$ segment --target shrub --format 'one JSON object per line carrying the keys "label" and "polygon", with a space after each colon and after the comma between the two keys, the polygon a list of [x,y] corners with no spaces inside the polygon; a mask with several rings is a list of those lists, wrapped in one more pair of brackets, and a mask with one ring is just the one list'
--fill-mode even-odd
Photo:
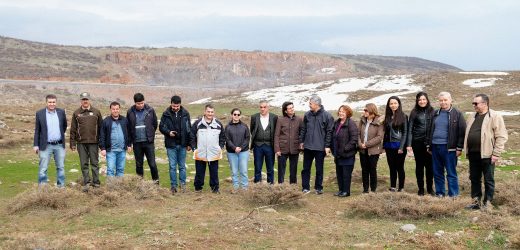
{"label": "shrub", "polygon": [[373,193],[351,198],[349,204],[352,214],[357,213],[363,215],[374,215],[387,218],[404,219],[435,218],[449,217],[456,216],[470,201],[470,199],[459,198],[455,199],[447,198],[439,198],[428,196],[418,196],[414,194],[404,193],[383,192],[381,193]]}
{"label": "shrub", "polygon": [[303,197],[303,193],[300,191],[299,186],[295,185],[285,184],[275,184],[259,183],[257,184],[251,185],[247,191],[243,193],[244,198],[254,204],[263,205],[273,205],[291,203],[295,203]]}
{"label": "shrub", "polygon": [[57,188],[49,186],[42,186],[42,187],[31,189],[19,194],[9,203],[7,207],[8,213],[13,214],[22,211],[31,209],[48,208],[56,210],[65,208],[69,207],[71,203],[78,194],[73,190],[62,188]]}

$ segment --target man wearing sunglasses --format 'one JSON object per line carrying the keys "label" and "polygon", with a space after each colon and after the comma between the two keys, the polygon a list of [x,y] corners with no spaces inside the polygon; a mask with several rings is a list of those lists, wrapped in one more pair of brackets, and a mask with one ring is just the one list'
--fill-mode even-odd
{"label": "man wearing sunglasses", "polygon": [[[476,112],[469,115],[465,136],[464,151],[466,152],[470,167],[471,195],[473,202],[465,208],[470,209],[491,208],[491,203],[494,193],[494,171],[495,165],[504,149],[505,144],[508,139],[507,131],[504,122],[503,117],[497,112],[489,108],[489,97],[484,94],[477,94],[474,98],[472,104]],[[482,193],[481,184],[482,174],[484,178],[485,193],[481,204]]]}

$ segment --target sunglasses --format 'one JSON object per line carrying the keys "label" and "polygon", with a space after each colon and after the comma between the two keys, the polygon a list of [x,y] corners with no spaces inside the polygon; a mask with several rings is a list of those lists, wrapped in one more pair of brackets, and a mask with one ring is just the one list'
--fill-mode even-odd
{"label": "sunglasses", "polygon": [[241,114],[234,113],[233,116],[240,116]]}
{"label": "sunglasses", "polygon": [[369,112],[368,109],[364,109],[363,111],[365,112]]}

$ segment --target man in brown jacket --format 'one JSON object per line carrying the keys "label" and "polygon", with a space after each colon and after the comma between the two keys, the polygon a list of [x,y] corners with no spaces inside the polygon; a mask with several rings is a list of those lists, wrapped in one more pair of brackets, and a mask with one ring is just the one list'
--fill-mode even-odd
{"label": "man in brown jacket", "polygon": [[[98,160],[99,154],[98,148],[99,136],[103,118],[99,110],[91,106],[89,93],[85,92],[80,94],[81,102],[81,106],[73,113],[70,132],[70,147],[72,151],[78,150],[83,178],[83,191],[87,192],[90,184],[94,187],[99,187],[100,183],[99,176]],[[91,168],[92,174],[92,181],[90,178],[89,172]]]}
{"label": "man in brown jacket", "polygon": [[464,150],[469,161],[471,186],[471,196],[475,202],[465,207],[469,209],[480,209],[482,193],[481,184],[482,174],[484,177],[485,194],[482,205],[483,208],[490,208],[494,193],[494,172],[495,164],[504,150],[505,144],[508,139],[507,131],[504,122],[503,117],[495,111],[489,108],[489,97],[484,94],[477,94],[473,100],[473,106],[476,112],[471,114],[468,118],[465,136]]}
{"label": "man in brown jacket", "polygon": [[299,153],[299,134],[303,124],[302,118],[295,115],[294,106],[292,102],[283,102],[282,109],[283,117],[279,118],[276,124],[274,139],[274,149],[275,153],[278,158],[278,183],[283,183],[285,174],[287,159],[289,159],[290,165],[290,176],[289,174],[290,184],[297,184],[297,168]]}

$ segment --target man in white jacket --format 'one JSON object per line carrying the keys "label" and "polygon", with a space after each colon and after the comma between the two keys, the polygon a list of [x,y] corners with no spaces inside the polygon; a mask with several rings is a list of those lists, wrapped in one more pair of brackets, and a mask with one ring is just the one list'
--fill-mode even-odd
{"label": "man in white jacket", "polygon": [[[504,122],[503,117],[495,111],[489,108],[489,97],[484,94],[477,94],[474,98],[472,104],[476,112],[471,114],[468,119],[465,135],[464,151],[466,152],[470,167],[471,192],[471,196],[475,201],[465,208],[471,209],[490,208],[494,193],[494,172],[495,164],[504,150],[505,144],[508,139],[507,131]],[[481,187],[482,174],[484,178],[485,194],[481,205],[482,192]]]}
{"label": "man in white jacket", "polygon": [[222,152],[225,145],[225,132],[221,122],[214,118],[215,108],[210,104],[206,104],[205,109],[204,116],[193,123],[191,130],[191,146],[194,150],[193,155],[195,162],[196,171],[194,183],[195,191],[197,192],[201,192],[204,184],[206,165],[209,165],[210,177],[210,186],[213,193],[219,193],[218,164],[218,160],[222,159]]}

